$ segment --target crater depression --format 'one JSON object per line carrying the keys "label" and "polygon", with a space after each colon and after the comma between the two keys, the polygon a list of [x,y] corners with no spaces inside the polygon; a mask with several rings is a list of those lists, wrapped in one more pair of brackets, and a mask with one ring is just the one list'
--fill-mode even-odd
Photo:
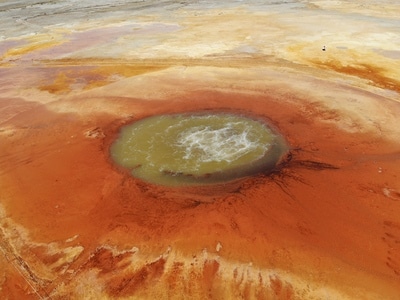
{"label": "crater depression", "polygon": [[119,136],[110,149],[112,159],[119,165],[131,171],[134,176],[150,182],[166,185],[186,185],[207,184],[228,181],[260,172],[266,172],[273,168],[288,148],[283,138],[274,130],[263,121],[240,115],[230,113],[190,114],[159,115],[146,118],[122,128]]}

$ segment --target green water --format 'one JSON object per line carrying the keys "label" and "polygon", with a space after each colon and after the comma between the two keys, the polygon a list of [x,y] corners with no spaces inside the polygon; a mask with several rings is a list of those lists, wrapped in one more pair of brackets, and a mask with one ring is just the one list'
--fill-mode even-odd
{"label": "green water", "polygon": [[186,114],[153,116],[123,127],[118,138],[111,146],[111,157],[119,165],[130,170],[134,176],[150,182],[166,185],[186,185],[207,184],[228,181],[272,168],[287,149],[283,139],[263,122],[239,115],[220,113],[213,114]]}

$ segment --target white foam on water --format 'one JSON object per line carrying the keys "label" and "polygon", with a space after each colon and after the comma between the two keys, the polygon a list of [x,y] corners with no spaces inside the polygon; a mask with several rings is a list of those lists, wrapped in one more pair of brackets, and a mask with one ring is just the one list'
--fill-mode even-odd
{"label": "white foam on water", "polygon": [[243,125],[241,122],[227,122],[223,127],[201,126],[192,127],[182,132],[178,137],[176,142],[176,146],[184,149],[185,154],[183,158],[189,160],[196,160],[202,162],[220,162],[222,161],[231,162],[236,160],[243,156],[260,148],[260,153],[257,158],[263,156],[268,149],[268,145],[263,144],[261,145],[258,139],[250,132],[251,128],[246,128],[242,129]]}

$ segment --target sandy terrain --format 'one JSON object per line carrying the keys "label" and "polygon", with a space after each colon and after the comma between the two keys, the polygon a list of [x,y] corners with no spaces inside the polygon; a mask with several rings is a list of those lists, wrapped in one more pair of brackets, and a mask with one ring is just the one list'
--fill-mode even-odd
{"label": "sandy terrain", "polygon": [[[294,1],[286,3],[273,1],[180,2],[170,1],[93,1],[77,2],[72,1],[26,2],[19,1],[0,4],[0,286],[0,299],[399,299],[400,291],[400,114],[400,9],[396,1],[363,1],[363,6],[346,1]],[[245,113],[269,121],[287,139],[291,151],[271,174],[260,174],[224,184],[195,187],[167,187],[147,183],[131,176],[111,162],[109,148],[122,126],[151,115],[209,110]]]}

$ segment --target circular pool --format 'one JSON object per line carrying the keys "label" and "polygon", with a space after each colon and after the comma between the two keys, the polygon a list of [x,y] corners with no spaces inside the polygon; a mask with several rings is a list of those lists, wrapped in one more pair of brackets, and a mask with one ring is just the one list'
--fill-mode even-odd
{"label": "circular pool", "polygon": [[134,176],[150,182],[165,185],[188,185],[207,184],[224,182],[264,171],[271,170],[287,150],[286,142],[280,135],[263,121],[238,114],[226,113],[196,113],[190,114],[160,115],[149,117],[123,127],[118,137],[111,146],[111,157],[119,165],[131,171]]}

